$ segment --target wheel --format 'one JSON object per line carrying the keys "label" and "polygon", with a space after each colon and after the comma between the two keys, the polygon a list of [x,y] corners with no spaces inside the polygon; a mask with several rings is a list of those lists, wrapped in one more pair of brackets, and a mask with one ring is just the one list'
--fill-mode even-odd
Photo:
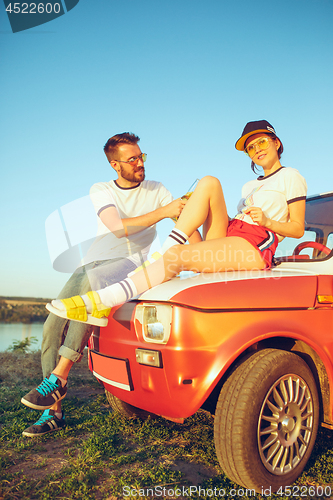
{"label": "wheel", "polygon": [[259,493],[271,487],[271,492],[293,483],[303,470],[310,456],[317,434],[319,415],[318,393],[312,373],[305,361],[294,353],[272,349],[266,349],[256,353],[235,369],[222,388],[216,408],[214,430],[215,446],[220,465],[230,479],[246,488],[254,489]]}
{"label": "wheel", "polygon": [[299,255],[300,251],[301,251],[305,248],[313,248],[318,250],[326,255],[328,255],[331,253],[331,249],[322,244],[317,242],[313,242],[309,241],[310,242],[302,242],[298,244],[295,248],[293,252],[293,255]]}
{"label": "wheel", "polygon": [[139,418],[145,420],[150,416],[154,415],[152,414],[129,404],[121,400],[105,389],[106,396],[109,404],[113,411],[116,412],[126,419],[135,418]]}

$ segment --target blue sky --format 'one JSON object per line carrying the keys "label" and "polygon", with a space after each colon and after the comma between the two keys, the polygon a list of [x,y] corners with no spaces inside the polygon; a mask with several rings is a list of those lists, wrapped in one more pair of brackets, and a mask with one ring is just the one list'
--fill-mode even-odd
{"label": "blue sky", "polygon": [[[248,158],[233,147],[247,121],[266,119],[272,123],[284,144],[283,165],[295,167],[306,177],[310,194],[333,190],[331,143],[333,107],[333,33],[332,29],[333,7],[331,0],[281,0],[277,3],[264,1],[184,0],[153,1],[149,0],[80,0],[79,4],[65,15],[39,27],[13,34],[1,2],[0,33],[1,187],[1,198],[0,295],[55,297],[69,276],[52,269],[45,236],[45,221],[50,214],[65,204],[87,195],[91,184],[116,178],[103,153],[103,146],[109,137],[119,132],[132,131],[141,137],[141,150],[148,153],[145,177],[161,181],[176,197],[182,195],[195,179],[210,173],[220,179],[224,189],[229,215],[234,215],[242,184],[254,177]],[[172,221],[164,221],[158,226],[161,240],[172,227]],[[83,224],[78,213],[77,224]]]}

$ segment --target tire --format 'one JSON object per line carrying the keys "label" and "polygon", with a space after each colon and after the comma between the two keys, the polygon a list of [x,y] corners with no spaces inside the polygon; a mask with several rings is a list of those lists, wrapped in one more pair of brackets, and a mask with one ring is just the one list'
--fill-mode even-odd
{"label": "tire", "polygon": [[291,485],[302,472],[311,454],[316,437],[319,419],[319,404],[317,388],[311,370],[302,358],[291,352],[272,349],[266,349],[256,353],[235,369],[222,388],[216,408],[214,431],[215,446],[218,459],[223,470],[231,480],[246,488],[253,489],[259,494],[270,488],[272,493],[285,486]]}
{"label": "tire", "polygon": [[113,411],[117,413],[122,417],[126,419],[137,418],[142,420],[146,420],[150,416],[155,416],[152,414],[129,404],[121,400],[105,389],[106,396],[109,404]]}

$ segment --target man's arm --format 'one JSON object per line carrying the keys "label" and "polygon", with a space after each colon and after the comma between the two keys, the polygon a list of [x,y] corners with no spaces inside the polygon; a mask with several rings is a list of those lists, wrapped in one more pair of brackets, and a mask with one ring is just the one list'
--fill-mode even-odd
{"label": "man's arm", "polygon": [[128,218],[120,218],[116,208],[113,206],[106,208],[99,214],[101,220],[106,227],[118,238],[137,233],[148,227],[149,227],[166,218],[175,218],[179,216],[187,201],[182,200],[179,198],[166,205],[148,213],[140,216]]}

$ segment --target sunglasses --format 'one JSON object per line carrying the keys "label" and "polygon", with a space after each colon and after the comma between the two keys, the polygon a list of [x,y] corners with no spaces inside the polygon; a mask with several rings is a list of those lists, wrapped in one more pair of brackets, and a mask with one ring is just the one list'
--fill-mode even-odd
{"label": "sunglasses", "polygon": [[259,150],[264,149],[262,150],[268,149],[269,145],[272,140],[267,137],[264,137],[260,138],[255,142],[244,148],[244,151],[249,157],[253,157],[256,153],[258,147]]}
{"label": "sunglasses", "polygon": [[114,160],[116,161],[124,163],[128,163],[132,165],[133,165],[137,164],[139,160],[143,160],[141,161],[145,162],[147,158],[147,154],[143,153],[140,154],[140,155],[129,158],[127,161],[118,160]]}

